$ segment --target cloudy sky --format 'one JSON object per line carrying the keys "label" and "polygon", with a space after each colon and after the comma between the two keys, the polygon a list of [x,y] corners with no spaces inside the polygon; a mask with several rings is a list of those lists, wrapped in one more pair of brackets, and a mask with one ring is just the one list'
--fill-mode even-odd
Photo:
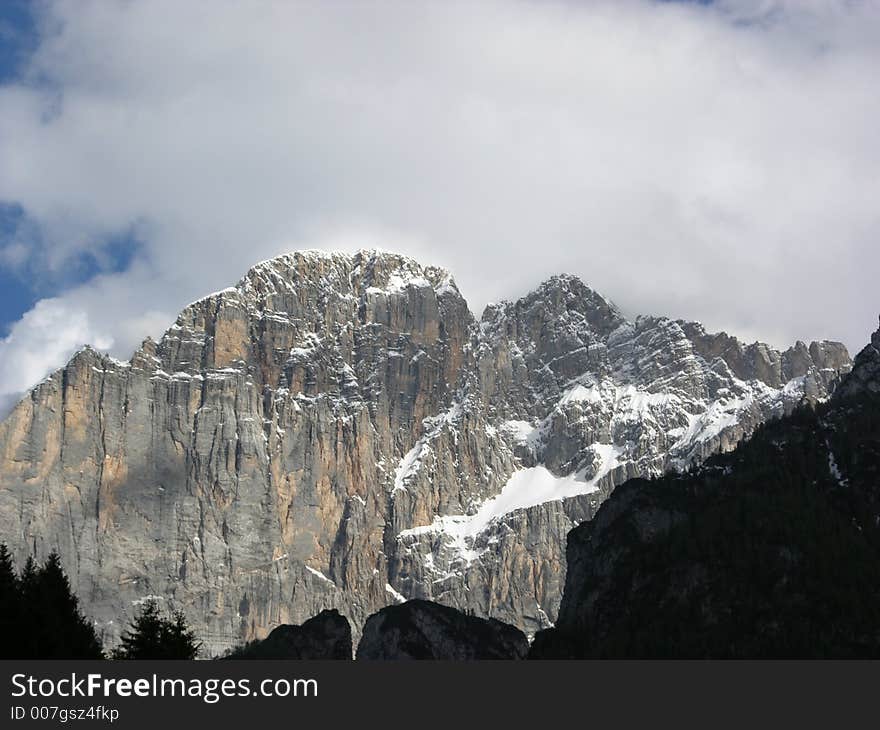
{"label": "cloudy sky", "polygon": [[709,327],[784,346],[797,339],[840,338],[855,352],[877,326],[880,261],[880,0],[748,0],[710,3],[637,1],[295,2],[58,1],[3,0],[0,17],[0,409],[87,342],[126,359],[146,334],[158,336],[187,302],[235,282],[253,262],[296,248],[386,248],[451,268],[475,313],[491,300],[520,295],[551,273],[574,272],[629,313],[651,313],[701,320]]}

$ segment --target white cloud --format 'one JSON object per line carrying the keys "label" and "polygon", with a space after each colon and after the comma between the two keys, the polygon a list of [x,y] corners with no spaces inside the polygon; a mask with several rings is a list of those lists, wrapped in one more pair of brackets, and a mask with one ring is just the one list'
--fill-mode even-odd
{"label": "white cloud", "polygon": [[81,310],[71,310],[68,304],[58,299],[44,299],[39,302],[13,326],[8,336],[0,341],[0,414],[5,415],[5,411],[37,380],[43,378],[85,344],[91,344],[100,349],[110,349],[114,343],[112,337],[94,327],[87,313]]}
{"label": "white cloud", "polygon": [[[797,338],[833,337],[857,348],[876,324],[876,271],[880,270],[880,148],[875,129],[879,116],[880,8],[873,2],[723,2],[714,7],[641,2],[319,3],[315,4],[212,2],[210,14],[199,4],[156,0],[144,3],[75,1],[48,4],[43,38],[30,77],[50,80],[52,91],[29,82],[0,88],[0,199],[19,202],[40,229],[46,268],[59,270],[76,253],[137,221],[144,244],[143,260],[132,271],[96,280],[62,297],[114,339],[115,354],[127,356],[148,327],[155,332],[186,302],[235,281],[252,262],[294,247],[363,243],[406,251],[451,268],[473,307],[522,292],[550,273],[570,271],[629,310],[701,319],[709,326],[783,345]],[[38,362],[60,364],[63,353],[51,347]]]}

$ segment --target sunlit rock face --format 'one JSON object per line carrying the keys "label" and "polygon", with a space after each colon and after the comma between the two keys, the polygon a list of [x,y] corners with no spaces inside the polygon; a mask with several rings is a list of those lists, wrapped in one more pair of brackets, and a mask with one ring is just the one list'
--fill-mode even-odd
{"label": "sunlit rock face", "polygon": [[555,620],[565,573],[564,538],[573,525],[590,518],[615,485],[628,478],[679,469],[733,446],[763,420],[827,396],[851,361],[838,343],[798,344],[785,352],[706,332],[698,324],[653,317],[626,319],[615,306],[572,276],[554,277],[519,301],[491,305],[477,322],[448,272],[395,254],[367,251],[354,254],[300,252],[257,265],[235,286],[189,305],[159,342],[146,341],[127,363],[85,349],[30,393],[0,426],[0,534],[20,561],[58,549],[84,608],[112,644],[137,606],[149,595],[185,612],[211,654],[267,633],[277,624],[299,624],[326,608],[337,608],[351,621],[356,638],[367,616],[383,606],[411,598],[426,598],[505,621],[531,633]]}

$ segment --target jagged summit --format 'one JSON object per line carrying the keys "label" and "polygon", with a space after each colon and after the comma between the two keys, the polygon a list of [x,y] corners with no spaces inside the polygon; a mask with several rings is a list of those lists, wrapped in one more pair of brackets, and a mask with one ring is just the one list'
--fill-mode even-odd
{"label": "jagged summit", "polygon": [[328,251],[317,249],[305,249],[282,254],[258,263],[251,267],[236,285],[210,294],[195,301],[190,306],[197,305],[204,301],[226,296],[257,297],[299,285],[320,284],[325,288],[336,287],[340,292],[349,294],[400,290],[410,287],[430,286],[457,292],[457,288],[450,272],[446,268],[422,264],[411,256],[379,249],[362,249],[352,253],[341,251]]}
{"label": "jagged summit", "polygon": [[825,399],[850,362],[844,348],[829,342],[781,351],[743,345],[729,335],[708,335],[700,326],[651,316],[629,320],[610,302],[572,275],[554,276],[521,299],[490,307],[477,323],[446,269],[422,265],[410,257],[376,251],[285,254],[253,267],[235,286],[188,305],[158,343],[147,339],[126,364],[87,349],[40,386],[0,426],[0,534],[13,536],[16,560],[57,549],[67,557],[85,610],[100,622],[110,641],[137,602],[154,595],[185,611],[210,653],[264,634],[280,623],[298,623],[326,608],[337,608],[351,620],[356,636],[369,613],[403,598],[426,598],[496,617],[532,632],[554,620],[561,594],[565,536],[572,525],[590,518],[617,483],[682,468],[733,446],[767,418],[790,411],[800,402]]}
{"label": "jagged summit", "polygon": [[[208,295],[192,303],[190,307],[221,298],[237,298],[263,300],[270,294],[299,285],[318,285],[324,292],[333,291],[344,296],[357,296],[396,293],[409,289],[430,286],[440,294],[461,295],[451,272],[443,267],[423,264],[411,256],[381,249],[371,248],[352,252],[305,249],[282,254],[254,265],[235,285]],[[489,304],[483,312],[482,321],[490,321],[511,310],[542,306],[549,316],[570,310],[578,312],[599,326],[617,326],[625,320],[615,304],[573,274],[561,273],[549,277],[540,284],[519,298]]]}
{"label": "jagged summit", "polygon": [[615,304],[588,286],[577,276],[570,274],[558,274],[547,279],[534,289],[516,300],[506,300],[488,305],[481,317],[484,329],[499,329],[511,320],[522,316],[531,310],[540,316],[531,318],[537,326],[558,317],[575,318],[583,321],[598,332],[609,333],[626,321]]}
{"label": "jagged summit", "polygon": [[836,395],[841,398],[845,398],[863,393],[880,393],[880,328],[872,334],[870,343],[861,350],[856,357],[850,374],[843,383]]}

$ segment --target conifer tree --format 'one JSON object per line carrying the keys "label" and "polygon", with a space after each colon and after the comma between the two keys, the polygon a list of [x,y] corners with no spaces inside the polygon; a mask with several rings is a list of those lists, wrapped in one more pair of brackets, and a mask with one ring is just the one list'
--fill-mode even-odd
{"label": "conifer tree", "polygon": [[15,573],[12,557],[9,553],[6,544],[0,544],[0,603],[4,608],[4,613],[8,614],[10,608],[19,601],[19,590],[18,579]]}
{"label": "conifer tree", "polygon": [[184,615],[177,611],[170,620],[163,617],[156,601],[150,600],[145,603],[141,611],[132,621],[128,630],[123,633],[120,646],[114,651],[113,658],[118,659],[195,659],[200,647],[193,632],[187,626]]}
{"label": "conifer tree", "polygon": [[13,560],[5,544],[0,544],[0,657],[11,657],[18,656],[21,652],[21,628],[19,622],[21,615],[21,597],[19,580],[15,573]]}
{"label": "conifer tree", "polygon": [[69,580],[62,567],[59,555],[53,551],[36,575],[34,594],[35,602],[27,607],[35,620],[34,632],[38,639],[37,657],[42,658],[103,658],[101,646],[93,626],[79,611],[77,598],[71,591]]}
{"label": "conifer tree", "polygon": [[189,629],[182,611],[176,611],[171,622],[166,623],[166,635],[165,639],[169,652],[173,658],[186,659],[195,659],[202,644],[197,641],[195,633]]}
{"label": "conifer tree", "polygon": [[39,654],[39,640],[37,634],[37,621],[32,609],[37,603],[36,589],[37,583],[37,565],[32,555],[28,557],[18,579],[19,595],[19,614],[17,618],[19,629],[19,635],[16,640],[15,653],[8,658],[41,658]]}
{"label": "conifer tree", "polygon": [[92,625],[79,611],[77,598],[72,592],[58,554],[53,552],[42,567],[38,567],[33,557],[29,557],[20,576],[16,578],[11,557],[5,545],[0,545],[0,654],[3,658],[66,659],[101,659],[103,655],[100,642]]}

